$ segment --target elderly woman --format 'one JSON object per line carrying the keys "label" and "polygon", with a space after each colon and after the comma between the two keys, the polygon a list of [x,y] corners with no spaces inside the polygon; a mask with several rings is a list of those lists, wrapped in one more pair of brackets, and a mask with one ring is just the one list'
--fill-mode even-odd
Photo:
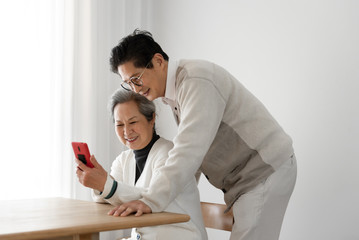
{"label": "elderly woman", "polygon": [[[106,202],[118,206],[125,202],[140,199],[143,192],[147,191],[152,181],[158,177],[158,169],[164,165],[168,156],[168,151],[174,146],[171,142],[157,135],[155,129],[155,105],[144,97],[133,92],[120,89],[115,92],[112,97],[110,103],[110,108],[115,124],[115,131],[120,141],[129,148],[118,156],[112,165],[110,174],[107,173],[92,155],[90,159],[95,168],[89,168],[77,159],[78,168],[77,173],[80,183],[85,186],[93,189],[92,194],[95,201],[100,202]],[[184,213],[190,215],[191,219],[189,222],[176,224],[137,228],[132,230],[131,235],[131,239],[184,239],[189,240],[208,239],[202,219],[197,185],[194,175],[193,178],[180,195],[171,202],[165,210],[169,212]],[[108,213],[111,215],[118,216],[123,212],[117,207]]]}

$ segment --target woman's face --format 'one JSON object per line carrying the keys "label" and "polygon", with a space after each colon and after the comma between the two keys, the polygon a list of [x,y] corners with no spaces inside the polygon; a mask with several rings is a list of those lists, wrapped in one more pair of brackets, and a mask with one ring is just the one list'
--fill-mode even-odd
{"label": "woman's face", "polygon": [[149,122],[144,115],[140,113],[137,105],[134,101],[130,101],[125,103],[117,104],[114,109],[114,113],[115,127],[116,133],[119,139],[124,145],[133,150],[138,150],[142,149],[148,145],[152,138],[155,119],[155,117]]}

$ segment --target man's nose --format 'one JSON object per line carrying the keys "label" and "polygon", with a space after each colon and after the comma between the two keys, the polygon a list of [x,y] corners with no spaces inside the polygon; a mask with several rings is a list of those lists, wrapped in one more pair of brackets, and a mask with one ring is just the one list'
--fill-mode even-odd
{"label": "man's nose", "polygon": [[135,93],[139,93],[139,92],[142,88],[142,86],[138,86],[134,84],[133,84],[132,88]]}

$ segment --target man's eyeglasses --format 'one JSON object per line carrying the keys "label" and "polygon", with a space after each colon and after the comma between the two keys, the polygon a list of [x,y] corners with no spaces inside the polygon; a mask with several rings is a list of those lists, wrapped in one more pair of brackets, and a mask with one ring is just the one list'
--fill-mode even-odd
{"label": "man's eyeglasses", "polygon": [[143,85],[141,78],[147,68],[151,62],[151,60],[145,67],[145,68],[139,76],[135,77],[131,77],[128,81],[124,81],[121,83],[121,87],[128,91],[133,91],[135,90],[135,86],[140,87]]}

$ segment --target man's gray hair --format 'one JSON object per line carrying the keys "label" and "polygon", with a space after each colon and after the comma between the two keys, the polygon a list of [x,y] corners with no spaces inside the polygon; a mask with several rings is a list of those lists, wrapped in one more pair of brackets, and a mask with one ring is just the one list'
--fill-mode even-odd
{"label": "man's gray hair", "polygon": [[109,104],[109,110],[111,111],[111,115],[114,121],[114,110],[117,104],[125,103],[127,102],[134,101],[137,105],[141,114],[145,116],[148,121],[151,121],[154,117],[154,113],[156,113],[156,108],[154,103],[143,96],[132,91],[128,91],[121,88],[121,89],[116,90],[111,97]]}

